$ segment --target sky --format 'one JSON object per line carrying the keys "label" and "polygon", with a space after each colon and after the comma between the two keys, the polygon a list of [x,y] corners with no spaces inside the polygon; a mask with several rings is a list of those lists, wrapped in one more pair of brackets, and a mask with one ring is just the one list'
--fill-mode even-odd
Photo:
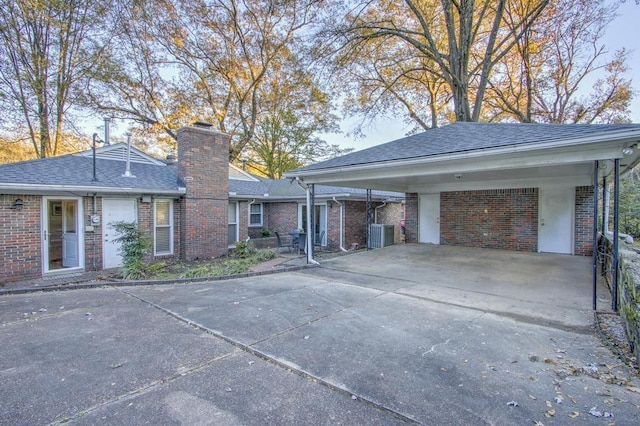
{"label": "sky", "polygon": [[[638,27],[640,23],[640,5],[636,4],[634,0],[627,0],[618,8],[618,16],[608,27],[603,41],[608,51],[612,53],[622,48],[626,48],[630,53],[627,65],[629,69],[627,77],[632,79],[632,84],[635,94],[631,107],[631,122],[640,123],[640,31]],[[332,135],[323,135],[324,140],[332,144],[337,144],[344,148],[350,147],[359,150],[372,146],[404,137],[410,129],[401,119],[387,117],[378,119],[373,126],[363,130],[366,137],[357,139],[346,135],[358,120],[346,120],[341,123],[342,134]]]}

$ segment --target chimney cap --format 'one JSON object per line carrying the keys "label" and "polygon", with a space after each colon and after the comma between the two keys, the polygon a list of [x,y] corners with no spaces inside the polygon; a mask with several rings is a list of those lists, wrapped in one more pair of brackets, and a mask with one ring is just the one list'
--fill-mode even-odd
{"label": "chimney cap", "polygon": [[196,121],[192,124],[197,127],[208,128],[210,128],[214,125],[212,124],[207,122],[201,121]]}

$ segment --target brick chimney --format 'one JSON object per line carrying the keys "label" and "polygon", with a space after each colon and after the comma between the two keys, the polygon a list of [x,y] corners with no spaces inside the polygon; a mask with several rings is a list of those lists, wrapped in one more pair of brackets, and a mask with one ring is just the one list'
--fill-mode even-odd
{"label": "brick chimney", "polygon": [[187,260],[204,259],[221,256],[228,252],[228,239],[227,235],[228,223],[228,161],[230,136],[211,130],[211,125],[198,122],[191,126],[184,127],[178,130],[178,177],[186,184],[186,194],[181,203],[180,228],[180,257]]}

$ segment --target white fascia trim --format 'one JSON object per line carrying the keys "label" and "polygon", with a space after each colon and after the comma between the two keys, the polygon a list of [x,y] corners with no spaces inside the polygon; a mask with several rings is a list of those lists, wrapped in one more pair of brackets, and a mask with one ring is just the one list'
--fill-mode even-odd
{"label": "white fascia trim", "polygon": [[482,155],[487,153],[478,153],[474,156],[459,156],[455,159],[448,159],[431,157],[384,164],[374,166],[347,168],[341,171],[307,176],[305,180],[307,183],[326,184],[334,184],[337,177],[347,185],[354,181],[364,181],[394,178],[410,178],[416,176],[433,176],[451,173],[465,173],[487,171],[511,170],[523,168],[553,166],[583,163],[605,158],[613,152],[611,148],[599,146],[589,149],[585,148],[578,150],[567,147],[539,152],[534,152],[526,156],[511,152],[504,152],[500,154]]}
{"label": "white fascia trim", "polygon": [[2,183],[0,186],[0,191],[12,191],[12,193],[19,193],[40,194],[54,192],[94,193],[125,194],[137,194],[166,195],[180,196],[186,194],[186,188],[178,188],[175,190],[164,190],[137,188],[123,188],[71,185],[53,185],[31,184],[20,184]]}
{"label": "white fascia trim", "polygon": [[[577,138],[558,140],[546,142],[536,142],[519,145],[511,145],[495,148],[481,149],[445,154],[403,159],[376,162],[359,165],[334,167],[325,169],[311,170],[307,172],[291,173],[285,173],[284,177],[288,178],[299,177],[303,179],[307,177],[306,183],[320,183],[321,179],[315,182],[314,177],[330,174],[373,170],[378,170],[382,168],[391,168],[399,166],[426,165],[434,163],[444,163],[462,160],[481,159],[485,157],[523,153],[527,152],[565,148],[572,148],[576,146],[591,144],[601,142],[609,142],[613,144],[624,142],[638,142],[640,138],[640,131],[624,131],[614,134],[610,133],[597,135],[586,138]],[[623,154],[620,152],[611,158],[622,158]]]}
{"label": "white fascia trim", "polygon": [[492,180],[460,183],[458,182],[445,183],[430,185],[417,185],[408,187],[408,192],[413,193],[427,193],[450,192],[477,190],[504,189],[532,188],[562,186],[569,186],[573,187],[580,186],[589,186],[593,185],[593,178],[584,176],[570,176],[568,177],[563,177],[560,181],[555,177],[543,178],[513,179],[505,180]]}

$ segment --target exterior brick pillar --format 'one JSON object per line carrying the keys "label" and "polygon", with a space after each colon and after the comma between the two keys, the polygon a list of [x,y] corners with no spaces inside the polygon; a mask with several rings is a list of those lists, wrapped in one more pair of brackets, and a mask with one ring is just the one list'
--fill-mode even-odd
{"label": "exterior brick pillar", "polygon": [[574,252],[576,255],[589,256],[593,255],[593,232],[594,210],[593,212],[594,195],[592,186],[581,186],[575,188],[575,207]]}
{"label": "exterior brick pillar", "polygon": [[418,193],[406,193],[405,216],[405,243],[418,243]]}
{"label": "exterior brick pillar", "polygon": [[199,124],[178,129],[178,178],[182,180],[186,186],[186,194],[181,204],[180,245],[180,257],[187,260],[204,259],[221,256],[228,252],[228,161],[230,136],[210,130],[210,126]]}

